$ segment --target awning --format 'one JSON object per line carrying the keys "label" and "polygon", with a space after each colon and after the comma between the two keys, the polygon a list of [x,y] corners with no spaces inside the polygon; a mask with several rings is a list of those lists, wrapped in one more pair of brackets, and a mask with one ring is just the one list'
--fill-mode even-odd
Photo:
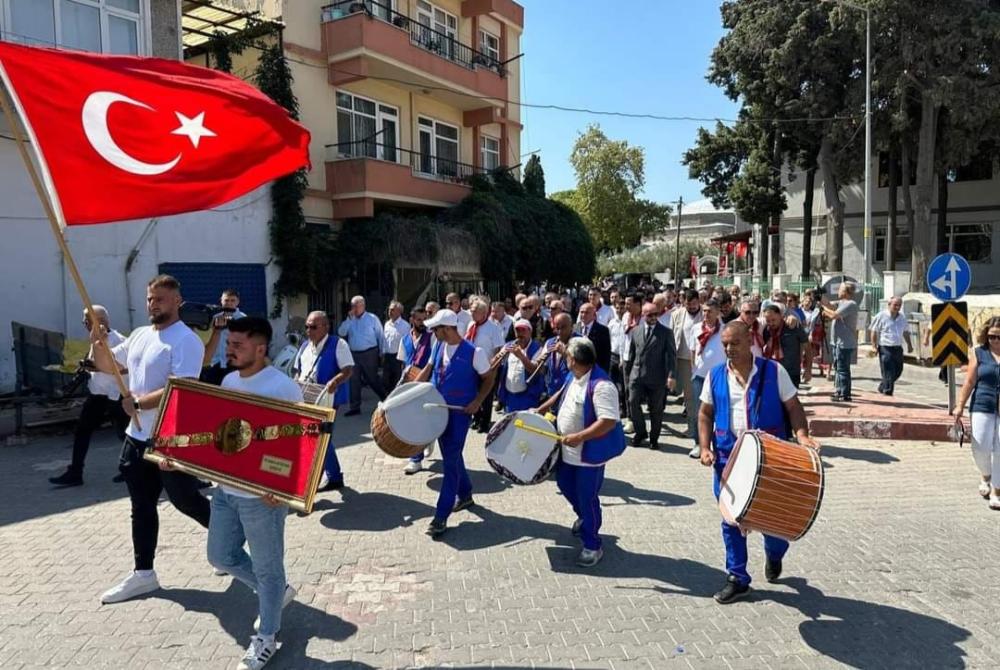
{"label": "awning", "polygon": [[709,239],[710,243],[738,242],[749,242],[752,235],[752,230],[745,230],[747,231],[737,232]]}
{"label": "awning", "polygon": [[182,38],[185,59],[204,52],[206,45],[220,33],[227,35],[240,33],[252,28],[261,34],[266,34],[280,28],[281,23],[269,19],[259,11],[248,11],[226,0],[181,0],[181,16]]}

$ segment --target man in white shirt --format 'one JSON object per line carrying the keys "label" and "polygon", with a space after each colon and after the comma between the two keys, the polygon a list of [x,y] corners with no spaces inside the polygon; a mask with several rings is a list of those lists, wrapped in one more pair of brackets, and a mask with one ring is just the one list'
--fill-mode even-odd
{"label": "man in white shirt", "polygon": [[596,352],[592,342],[585,338],[573,338],[566,346],[566,359],[572,375],[560,396],[554,396],[536,410],[543,414],[551,409],[556,409],[558,430],[561,437],[561,459],[557,472],[557,486],[570,503],[577,517],[572,528],[573,534],[581,537],[583,547],[576,564],[585,568],[596,565],[603,557],[602,544],[599,532],[602,522],[599,494],[603,481],[606,462],[624,451],[625,439],[620,423],[618,392],[610,379],[596,364]]}
{"label": "man in white shirt", "polygon": [[[702,307],[703,318],[695,342],[692,370],[692,394],[694,398],[694,409],[696,418],[700,410],[701,397],[706,379],[710,370],[726,362],[726,355],[722,345],[722,324],[718,300],[711,298]],[[700,458],[700,447],[699,437],[696,431],[694,438],[694,447],[689,453],[689,457],[696,459]]]}
{"label": "man in white shirt", "polygon": [[615,316],[609,323],[608,327],[611,339],[611,360],[609,373],[618,391],[620,403],[619,409],[623,417],[625,408],[624,385],[625,387],[623,357],[628,347],[627,325],[626,321],[629,317],[626,311],[625,299],[620,297],[613,305]]}
{"label": "man in white shirt", "polygon": [[389,304],[388,318],[383,327],[385,344],[382,359],[382,381],[385,392],[390,393],[395,387],[401,376],[402,368],[397,358],[402,339],[410,334],[410,325],[402,316],[405,307],[399,302],[394,300]]}
{"label": "man in white shirt", "polygon": [[205,353],[203,365],[208,368],[202,371],[201,381],[208,383],[219,384],[224,376],[229,372],[226,361],[226,346],[228,325],[231,320],[245,317],[247,315],[238,309],[240,298],[238,292],[232,288],[223,289],[220,299],[220,305],[224,308],[213,316],[211,335],[205,347]]}
{"label": "man in white shirt", "polygon": [[[750,347],[750,334],[746,324],[738,320],[727,325],[722,332],[722,344],[729,361],[710,370],[702,391],[699,421],[700,460],[704,466],[714,466],[714,492],[718,500],[721,486],[721,475],[739,437],[747,430],[766,430],[780,439],[791,439],[786,430],[786,418],[799,444],[819,450],[819,445],[810,438],[805,412],[797,396],[797,392],[785,368],[775,361],[754,357]],[[750,590],[750,576],[747,570],[747,540],[741,529],[722,521],[722,534],[726,549],[727,583],[714,597],[719,604],[727,604],[747,595]],[[789,547],[788,540],[764,535],[765,575],[768,582],[775,582],[781,575],[783,558]]]}
{"label": "man in white shirt", "polygon": [[[130,419],[121,407],[119,390],[114,376],[103,372],[93,371],[89,373],[88,394],[83,404],[74,432],[72,460],[64,474],[49,478],[49,482],[59,488],[78,486],[83,484],[82,474],[92,435],[109,415],[119,435],[119,439],[124,439],[126,428]],[[107,332],[107,342],[110,347],[114,347],[122,343],[125,339],[119,332],[111,328],[107,311],[102,305],[93,305],[95,316]],[[87,360],[82,363],[84,369],[92,369],[94,356],[92,344]],[[84,309],[83,325],[89,332],[94,328],[90,316]]]}
{"label": "man in white shirt", "polygon": [[[489,318],[489,306],[482,298],[475,298],[470,305],[470,312],[473,317],[464,334],[464,338],[469,341],[478,349],[482,349],[490,361],[505,344],[504,334],[498,325]],[[492,420],[494,388],[490,391],[480,409],[474,417],[472,423],[472,429],[484,434],[489,432]]]}
{"label": "man in white shirt", "polygon": [[[282,610],[295,598],[296,590],[287,584],[284,563],[284,531],[288,508],[271,495],[261,496],[221,484],[216,487],[211,500],[211,516],[207,541],[208,560],[218,570],[223,571],[242,582],[257,594],[259,614],[249,646],[239,666],[239,670],[261,670],[279,648],[275,637],[281,628]],[[273,332],[268,321],[258,317],[247,317],[230,324],[227,345],[227,364],[234,370],[223,379],[221,387],[290,402],[302,402],[303,396],[299,386],[283,373],[268,364],[268,350]]]}
{"label": "man in white shirt", "polygon": [[358,295],[351,298],[351,311],[347,319],[342,323],[337,332],[340,337],[346,339],[352,355],[356,369],[350,380],[350,408],[343,416],[360,415],[362,385],[368,385],[380,400],[384,400],[387,394],[377,371],[385,343],[382,325],[378,317],[366,311],[366,302],[363,296]]}
{"label": "man in white shirt", "polygon": [[501,301],[497,300],[491,304],[491,321],[497,325],[504,337],[505,342],[515,339],[515,334],[513,328],[514,320],[506,311],[506,305]]}
{"label": "man in white shirt", "polygon": [[456,314],[457,322],[457,327],[459,334],[464,336],[469,324],[472,320],[472,316],[470,312],[462,308],[462,300],[458,293],[449,293],[446,297],[446,308],[452,311]]}
{"label": "man in white shirt", "polygon": [[463,451],[471,419],[479,410],[492,388],[496,373],[490,366],[490,360],[484,351],[462,337],[457,330],[458,320],[454,311],[446,309],[439,312],[424,325],[434,333],[438,341],[430,360],[417,381],[431,381],[449,405],[464,407],[462,410],[449,410],[447,427],[438,441],[443,459],[444,474],[434,516],[426,532],[436,539],[447,531],[447,520],[451,513],[462,511],[474,505],[471,480],[464,464]]}
{"label": "man in white shirt", "polygon": [[694,396],[692,386],[692,368],[694,356],[693,348],[696,343],[696,339],[701,327],[702,315],[700,296],[696,290],[688,289],[684,294],[684,304],[675,309],[672,315],[672,333],[674,338],[677,358],[676,373],[670,380],[670,390],[683,395],[684,407],[688,425],[687,436],[697,440],[697,418],[694,406]]}
{"label": "man in white shirt", "polygon": [[596,310],[596,320],[602,325],[606,326],[614,316],[614,311],[611,306],[604,304],[601,291],[595,287],[589,290],[588,295],[588,301],[593,305]]}
{"label": "man in white shirt", "polygon": [[870,339],[873,348],[879,357],[882,379],[877,390],[884,395],[892,396],[894,392],[894,385],[901,375],[904,367],[904,356],[902,346],[905,339],[908,353],[913,351],[907,319],[902,312],[902,298],[893,296],[888,302],[886,309],[879,312],[873,320],[870,329]]}
{"label": "man in white shirt", "polygon": [[128,374],[129,395],[121,397],[123,409],[132,419],[127,429],[120,462],[131,500],[131,518],[134,570],[120,583],[100,596],[102,603],[116,603],[156,590],[159,584],[154,568],[159,523],[157,507],[161,491],[165,489],[170,500],[177,509],[207,528],[209,524],[210,509],[208,500],[200,493],[198,480],[190,475],[174,471],[165,471],[143,458],[156,422],[159,406],[168,378],[172,376],[197,379],[201,371],[204,349],[202,342],[178,317],[182,301],[179,282],[174,277],[159,275],[147,284],[146,303],[151,325],[138,328],[122,343],[110,350],[99,342],[106,337],[106,329],[97,322],[91,332],[95,365],[99,371],[113,374],[115,365]]}

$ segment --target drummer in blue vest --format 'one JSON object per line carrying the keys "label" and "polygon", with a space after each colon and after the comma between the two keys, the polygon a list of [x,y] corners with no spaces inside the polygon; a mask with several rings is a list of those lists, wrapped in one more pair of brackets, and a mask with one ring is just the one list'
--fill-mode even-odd
{"label": "drummer in blue vest", "polygon": [[420,374],[419,381],[430,381],[443,396],[447,404],[464,408],[449,410],[447,428],[438,440],[443,458],[444,475],[434,517],[426,533],[437,539],[447,531],[447,519],[450,514],[473,506],[472,485],[464,464],[463,451],[471,420],[491,391],[496,373],[491,367],[488,355],[458,334],[458,316],[452,310],[442,309],[426,322],[426,327],[433,332],[437,340],[428,364]]}
{"label": "drummer in blue vest", "polygon": [[554,396],[564,385],[571,375],[567,363],[565,353],[567,344],[574,335],[572,317],[564,312],[559,314],[552,319],[552,326],[556,334],[545,342],[546,360],[546,370],[545,375],[547,396]]}
{"label": "drummer in blue vest", "polygon": [[[330,323],[327,314],[321,311],[314,311],[308,315],[305,324],[307,339],[301,346],[293,362],[292,371],[295,381],[302,383],[324,384],[332,397],[334,409],[350,402],[348,380],[353,372],[354,360],[347,342],[330,331]],[[343,488],[344,482],[340,464],[332,440],[328,443],[323,472],[317,490],[322,491]]]}
{"label": "drummer in blue vest", "polygon": [[556,408],[558,430],[561,435],[562,451],[557,473],[557,487],[570,503],[577,517],[572,527],[572,533],[581,537],[583,548],[576,562],[582,568],[598,564],[604,554],[599,533],[602,521],[599,493],[603,482],[606,462],[624,452],[626,444],[620,417],[618,391],[610,377],[596,363],[596,349],[588,338],[576,337],[567,342],[565,356],[571,373],[561,390],[538,409],[541,414]]}
{"label": "drummer in blue vest", "polygon": [[[788,428],[789,423],[799,444],[819,449],[819,445],[810,437],[805,413],[788,373],[779,362],[753,356],[751,349],[751,334],[745,322],[736,319],[725,326],[721,339],[728,361],[710,370],[703,387],[698,420],[700,457],[703,466],[714,466],[714,493],[717,500],[720,492],[720,477],[739,436],[746,430],[760,430],[785,440],[790,439]],[[741,530],[723,521],[721,525],[726,554],[727,582],[714,597],[717,602],[726,605],[750,593],[750,576],[747,570],[747,541]],[[782,574],[782,561],[790,545],[785,539],[764,535],[765,577],[768,582],[775,582]]]}
{"label": "drummer in blue vest", "polygon": [[537,406],[544,391],[544,380],[541,374],[532,376],[538,367],[533,361],[542,345],[532,339],[533,326],[527,319],[519,319],[514,324],[516,339],[504,346],[510,351],[504,358],[499,370],[500,382],[498,396],[506,412],[526,411]]}

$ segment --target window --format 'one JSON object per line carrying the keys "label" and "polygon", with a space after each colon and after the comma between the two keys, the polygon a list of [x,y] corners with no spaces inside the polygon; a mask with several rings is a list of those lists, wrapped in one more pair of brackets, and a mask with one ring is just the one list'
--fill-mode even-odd
{"label": "window", "polygon": [[398,112],[396,108],[348,93],[339,90],[336,94],[338,155],[342,157],[369,157],[396,162],[398,151]]}
{"label": "window", "polygon": [[481,165],[485,170],[490,171],[496,170],[500,165],[500,143],[498,139],[483,135],[480,139],[480,146],[481,156],[480,161]]}
{"label": "window", "polygon": [[480,30],[480,50],[482,54],[486,56],[489,61],[488,65],[494,67],[500,62],[499,38],[484,30]]}
{"label": "window", "polygon": [[11,41],[44,46],[58,46],[95,52],[138,55],[145,52],[142,27],[146,4],[145,0],[0,0],[0,20],[3,26],[2,37]]}
{"label": "window", "polygon": [[[895,247],[896,251],[895,257],[897,262],[909,262],[912,251],[912,246],[908,231],[900,228],[897,222],[896,243]],[[873,259],[875,263],[886,263],[887,226],[876,226],[874,229],[874,238]]]}
{"label": "window", "polygon": [[950,169],[947,174],[948,181],[952,183],[970,181],[987,181],[993,179],[993,159],[991,155],[987,154],[977,154],[964,166]]}
{"label": "window", "polygon": [[454,178],[458,176],[459,140],[459,128],[424,117],[419,117],[418,122],[419,156],[418,171],[423,173]]}
{"label": "window", "polygon": [[423,0],[417,0],[417,21],[420,27],[416,35],[418,43],[425,48],[435,52],[450,59],[456,59],[456,44],[458,29],[458,21],[457,17]]}
{"label": "window", "polygon": [[989,223],[963,223],[961,224],[949,224],[949,234],[954,236],[953,248],[954,252],[964,257],[971,263],[991,263],[992,251],[992,233],[993,225]]}

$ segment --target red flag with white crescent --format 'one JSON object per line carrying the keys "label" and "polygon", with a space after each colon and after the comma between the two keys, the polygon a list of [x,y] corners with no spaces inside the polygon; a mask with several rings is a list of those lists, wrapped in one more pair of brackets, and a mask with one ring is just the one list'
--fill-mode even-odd
{"label": "red flag with white crescent", "polygon": [[222,72],[167,59],[104,55],[17,45],[0,41],[0,75],[40,155],[42,171],[62,225],[92,224],[169,215],[215,207],[308,165],[309,132],[257,88]]}

